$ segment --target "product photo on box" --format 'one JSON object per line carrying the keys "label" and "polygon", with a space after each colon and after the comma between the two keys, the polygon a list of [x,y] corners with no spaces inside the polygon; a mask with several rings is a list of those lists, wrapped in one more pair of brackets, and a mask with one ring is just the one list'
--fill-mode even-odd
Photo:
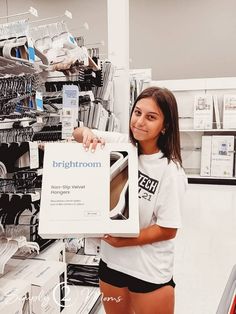
{"label": "product photo on box", "polygon": [[137,184],[138,172],[137,150],[131,143],[113,144],[106,144],[102,150],[99,144],[95,152],[85,151],[83,145],[78,143],[47,143],[45,147],[43,178],[39,223],[39,234],[45,238],[62,238],[77,237],[81,234],[85,236],[99,237],[105,234],[111,234],[119,236],[127,236],[134,237],[138,235],[139,231],[138,196]]}

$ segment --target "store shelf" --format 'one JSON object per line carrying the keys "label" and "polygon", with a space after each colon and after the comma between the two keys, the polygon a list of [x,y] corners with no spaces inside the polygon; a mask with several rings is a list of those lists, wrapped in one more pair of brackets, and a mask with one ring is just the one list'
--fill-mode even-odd
{"label": "store shelf", "polygon": [[[225,77],[221,78],[211,78],[195,79],[177,80],[155,81],[151,82],[152,86],[163,86],[171,90],[175,96],[178,105],[181,149],[182,163],[187,175],[189,183],[217,185],[229,185],[236,186],[235,161],[236,148],[232,138],[236,138],[236,124],[235,115],[225,114],[225,95],[236,95],[236,77]],[[200,113],[196,114],[196,100],[199,96],[203,96],[207,99],[211,98],[211,101],[204,102],[209,108],[212,115],[208,117],[204,110]],[[199,175],[202,174],[220,175],[222,176],[226,173],[233,177],[204,177]],[[209,161],[206,166],[208,171],[203,171],[205,160]],[[222,151],[227,147],[227,155]],[[194,128],[198,125],[199,129]],[[200,106],[199,110],[204,108]],[[231,128],[222,128],[226,126]],[[206,127],[212,127],[207,130]],[[204,143],[204,149],[201,148]]]}
{"label": "store shelf", "polygon": [[196,184],[194,183],[201,184],[206,184],[223,185],[236,185],[236,177],[208,177],[200,176],[200,174],[188,174],[187,172],[188,183]]}
{"label": "store shelf", "polygon": [[236,129],[180,129],[180,132],[202,132],[206,133],[204,132],[215,133],[220,133],[224,132],[225,134],[225,132],[236,133]]}
{"label": "store shelf", "polygon": [[12,129],[14,124],[19,123],[19,127],[28,127],[36,120],[34,119],[26,118],[23,118],[19,119],[9,119],[1,120],[0,123],[0,130],[11,129]]}
{"label": "store shelf", "polygon": [[21,74],[34,74],[38,72],[37,70],[31,62],[24,60],[22,62],[13,60],[3,57],[0,56],[0,67],[1,69],[0,78],[5,76],[6,75],[12,75],[17,76]]}

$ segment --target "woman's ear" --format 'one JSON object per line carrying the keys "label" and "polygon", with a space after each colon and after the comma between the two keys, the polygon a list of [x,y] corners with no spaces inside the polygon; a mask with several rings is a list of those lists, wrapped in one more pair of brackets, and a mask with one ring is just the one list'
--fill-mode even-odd
{"label": "woman's ear", "polygon": [[165,134],[169,127],[169,124],[165,124],[161,132],[163,135]]}

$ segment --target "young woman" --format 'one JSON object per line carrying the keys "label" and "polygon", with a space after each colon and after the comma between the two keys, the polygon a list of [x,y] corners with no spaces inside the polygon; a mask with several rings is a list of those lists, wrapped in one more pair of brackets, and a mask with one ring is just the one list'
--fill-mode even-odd
{"label": "young woman", "polygon": [[[101,251],[101,260],[99,268],[100,287],[103,297],[103,303],[106,313],[111,314],[130,313],[141,314],[174,314],[174,284],[173,277],[174,241],[177,230],[181,224],[181,202],[186,188],[187,182],[182,166],[180,151],[179,129],[177,104],[174,96],[169,90],[156,87],[149,87],[140,94],[135,102],[131,112],[129,136],[124,134],[104,132],[89,129],[85,127],[75,129],[73,136],[77,141],[82,142],[87,151],[90,147],[94,152],[98,142],[103,145],[107,142],[124,142],[129,140],[138,147],[139,157],[139,177],[138,182],[139,190],[140,233],[137,238],[130,238],[114,237],[107,235],[102,238]],[[150,197],[144,197],[145,192],[149,193]]]}

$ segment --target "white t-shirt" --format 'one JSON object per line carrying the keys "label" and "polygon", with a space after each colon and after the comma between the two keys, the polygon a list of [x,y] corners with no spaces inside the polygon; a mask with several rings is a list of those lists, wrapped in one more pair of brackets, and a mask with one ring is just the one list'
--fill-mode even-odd
{"label": "white t-shirt", "polygon": [[[167,158],[163,157],[162,151],[151,155],[139,155],[139,160],[138,164],[139,172],[138,186],[139,194],[139,207],[140,229],[156,224],[163,227],[178,228],[181,226],[181,204],[187,185],[187,180],[183,169],[172,161],[168,164]],[[167,282],[173,277],[174,244],[175,238],[169,240],[161,241],[150,244],[135,246],[116,248],[108,244],[104,241],[101,241],[101,257],[103,261],[107,263],[108,267],[146,281],[158,284]],[[96,135],[104,138],[108,142],[125,142],[129,141],[128,135],[114,132],[104,132],[93,130]]]}

